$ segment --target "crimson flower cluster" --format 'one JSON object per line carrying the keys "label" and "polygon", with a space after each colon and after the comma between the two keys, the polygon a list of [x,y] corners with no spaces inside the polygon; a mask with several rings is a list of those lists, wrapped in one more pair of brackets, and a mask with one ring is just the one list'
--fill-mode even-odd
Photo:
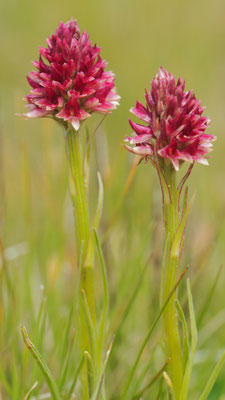
{"label": "crimson flower cluster", "polygon": [[141,156],[144,159],[151,159],[154,163],[156,155],[165,161],[166,158],[171,161],[175,169],[179,170],[180,165],[185,161],[192,163],[196,161],[203,164],[208,164],[206,156],[212,149],[212,141],[216,137],[204,133],[210,121],[209,118],[202,116],[203,108],[199,100],[197,100],[192,90],[185,92],[185,83],[179,78],[176,84],[175,77],[161,67],[152,82],[150,92],[145,91],[146,107],[139,102],[136,103],[136,107],[129,110],[137,117],[146,124],[138,124],[128,120],[134,132],[133,136],[125,139],[129,144],[124,146],[131,152]]}
{"label": "crimson flower cluster", "polygon": [[106,114],[116,108],[120,97],[116,93],[114,81],[114,74],[110,71],[105,71],[107,64],[100,56],[100,48],[92,44],[86,32],[80,33],[76,20],[72,20],[65,24],[60,23],[56,33],[46,40],[48,48],[40,47],[40,56],[39,61],[32,62],[37,70],[30,73],[27,79],[32,88],[31,92],[26,96],[28,111],[25,117],[38,117],[49,116],[67,123],[71,123],[76,131],[79,129],[81,121],[89,117],[94,112]]}

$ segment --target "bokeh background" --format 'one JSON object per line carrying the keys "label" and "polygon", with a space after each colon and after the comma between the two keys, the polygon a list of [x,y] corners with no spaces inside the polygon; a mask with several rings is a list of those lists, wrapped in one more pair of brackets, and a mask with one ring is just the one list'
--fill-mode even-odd
{"label": "bokeh background", "polygon": [[[76,253],[72,220],[72,211],[68,191],[68,175],[62,131],[51,121],[43,120],[27,121],[15,114],[24,112],[23,96],[30,90],[25,77],[32,68],[31,61],[37,59],[39,46],[45,44],[45,38],[54,32],[60,21],[66,22],[72,17],[76,18],[81,29],[86,29],[92,40],[102,47],[102,55],[108,62],[108,68],[114,71],[121,104],[117,111],[106,117],[96,135],[92,156],[93,182],[90,195],[93,214],[96,203],[97,190],[96,169],[101,171],[105,188],[105,201],[101,233],[109,224],[121,195],[134,158],[121,145],[123,138],[131,132],[128,123],[129,109],[136,101],[144,99],[144,88],[149,89],[151,80],[161,65],[176,76],[185,79],[187,89],[193,89],[206,108],[205,113],[212,121],[208,132],[217,136],[209,167],[198,165],[194,167],[189,183],[191,193],[197,188],[197,196],[190,215],[183,265],[190,263],[190,275],[193,283],[194,301],[197,315],[201,314],[220,265],[224,263],[225,247],[225,228],[224,224],[225,202],[224,172],[225,168],[224,116],[225,110],[225,0],[135,0],[55,1],[1,0],[0,12],[0,219],[2,240],[11,278],[14,301],[11,311],[15,318],[11,318],[0,309],[1,338],[0,351],[3,368],[7,370],[16,400],[33,384],[24,364],[23,346],[19,330],[20,324],[25,323],[31,335],[35,336],[35,320],[43,289],[47,298],[47,320],[43,350],[56,376],[61,367],[56,354],[60,332],[65,324],[73,294],[73,282],[76,277]],[[133,182],[113,222],[104,247],[110,283],[112,332],[126,304],[126,300],[134,288],[148,255],[153,251],[154,256],[131,314],[125,324],[108,373],[108,386],[109,398],[118,400],[121,386],[143,335],[158,308],[159,273],[163,235],[161,224],[161,199],[156,174],[151,165],[142,163],[137,169]],[[225,346],[225,276],[223,270],[219,277],[215,293],[201,321],[198,352],[196,360],[192,399],[197,398],[218,356]],[[209,399],[225,399],[225,371],[223,370]],[[151,356],[157,369],[158,350],[152,343],[145,357]],[[87,123],[91,133],[102,117],[95,116]],[[101,285],[97,280],[96,285],[101,298]],[[21,384],[20,365],[25,370]],[[3,300],[6,295],[3,282]]]}

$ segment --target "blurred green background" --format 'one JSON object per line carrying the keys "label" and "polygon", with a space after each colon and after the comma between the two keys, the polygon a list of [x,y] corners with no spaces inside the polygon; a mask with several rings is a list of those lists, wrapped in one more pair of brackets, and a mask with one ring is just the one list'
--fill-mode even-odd
{"label": "blurred green background", "polygon": [[[46,330],[45,354],[56,375],[60,367],[55,360],[54,351],[59,339],[59,332],[67,318],[69,305],[72,300],[75,258],[74,235],[71,219],[72,211],[68,191],[67,168],[63,137],[59,128],[52,121],[38,120],[27,121],[15,114],[24,112],[24,103],[22,99],[30,90],[25,77],[32,68],[31,61],[38,59],[38,47],[45,44],[45,38],[54,32],[60,21],[66,22],[72,17],[76,18],[81,29],[86,29],[92,41],[102,47],[102,57],[108,61],[108,68],[115,73],[118,92],[121,96],[121,104],[116,112],[106,118],[97,133],[96,142],[93,146],[93,187],[91,193],[91,206],[93,212],[96,202],[96,169],[100,170],[104,180],[105,190],[105,201],[102,225],[102,233],[109,222],[126,181],[133,159],[121,146],[124,137],[131,132],[128,123],[129,109],[138,100],[143,101],[145,88],[149,89],[151,80],[161,65],[176,76],[185,79],[187,89],[193,89],[206,108],[205,113],[212,121],[208,132],[217,136],[209,168],[196,164],[190,179],[190,191],[197,189],[197,197],[190,217],[183,264],[190,263],[191,269],[189,273],[194,282],[194,300],[197,312],[201,311],[219,267],[224,262],[225,248],[225,228],[224,223],[225,201],[224,171],[225,167],[224,117],[225,111],[225,0],[172,0],[168,1],[138,0],[53,1],[1,0],[0,7],[0,183],[0,212],[1,234],[13,284],[14,307],[11,311],[15,314],[14,320],[0,308],[1,340],[1,356],[3,365],[12,381],[14,393],[24,393],[33,382],[28,378],[21,384],[20,371],[14,372],[22,362],[23,347],[19,331],[20,324],[25,323],[32,336],[32,329],[41,297],[40,285],[44,284],[47,296],[49,321]],[[109,392],[112,399],[117,399],[127,369],[131,363],[142,335],[158,307],[159,272],[163,232],[161,226],[161,199],[156,174],[151,165],[142,163],[138,168],[129,192],[124,200],[105,245],[111,295],[111,321],[115,317],[134,287],[140,272],[150,252],[154,249],[154,259],[149,268],[145,282],[121,336],[109,373]],[[206,328],[199,340],[199,350],[196,360],[196,374],[193,378],[193,400],[199,394],[218,355],[225,345],[225,277],[222,271],[214,296],[203,321]],[[225,370],[212,391],[211,399],[225,399]],[[88,123],[90,132],[99,123],[100,117],[95,115]],[[97,288],[101,294],[101,285],[97,283]]]}

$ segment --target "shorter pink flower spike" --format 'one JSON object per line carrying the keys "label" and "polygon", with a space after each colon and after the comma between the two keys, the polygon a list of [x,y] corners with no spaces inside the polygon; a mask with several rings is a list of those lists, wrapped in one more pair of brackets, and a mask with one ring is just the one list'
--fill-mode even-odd
{"label": "shorter pink flower spike", "polygon": [[46,40],[48,48],[40,47],[40,56],[39,61],[34,61],[33,64],[37,70],[30,73],[27,79],[32,88],[30,94],[26,95],[27,105],[29,110],[25,116],[31,118],[49,116],[66,124],[71,123],[76,131],[78,130],[82,121],[90,117],[93,112],[105,114],[110,112],[118,106],[120,97],[116,92],[114,81],[114,74],[110,71],[105,71],[107,64],[100,56],[100,48],[92,44],[86,32],[81,33],[76,21],[72,19],[65,24],[61,22],[55,33],[51,37]]}
{"label": "shorter pink flower spike", "polygon": [[208,165],[208,161],[205,156],[212,150],[212,142],[216,136],[205,134],[205,131],[209,124],[210,120],[202,115],[204,109],[196,98],[192,90],[185,92],[185,83],[179,78],[176,84],[174,76],[168,73],[165,69],[161,67],[152,82],[150,91],[145,93],[146,107],[139,102],[130,111],[147,125],[135,123],[129,120],[130,125],[134,132],[133,136],[125,139],[128,145],[125,145],[126,149],[133,153],[139,155],[143,158],[150,159],[154,162],[156,152],[161,158],[170,160],[176,171],[185,160],[190,163],[197,162]]}

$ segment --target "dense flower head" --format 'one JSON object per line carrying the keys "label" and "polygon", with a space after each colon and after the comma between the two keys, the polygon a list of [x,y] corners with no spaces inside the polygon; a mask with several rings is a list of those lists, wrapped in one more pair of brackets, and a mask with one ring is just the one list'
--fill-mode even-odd
{"label": "dense flower head", "polygon": [[154,163],[156,154],[163,161],[167,159],[171,161],[175,169],[179,170],[180,165],[185,161],[192,163],[196,161],[203,164],[208,164],[207,158],[204,156],[212,150],[212,140],[216,137],[204,133],[210,121],[209,118],[202,116],[204,108],[201,105],[200,101],[196,99],[195,95],[192,90],[185,92],[185,83],[179,78],[176,83],[174,76],[161,67],[152,82],[151,87],[149,92],[145,91],[146,107],[139,102],[136,103],[136,107],[129,110],[137,117],[146,124],[138,124],[129,120],[129,122],[134,132],[133,136],[125,139],[128,143],[125,147],[130,151],[146,159],[151,159]]}
{"label": "dense flower head", "polygon": [[92,44],[86,32],[81,33],[76,21],[72,19],[65,24],[61,23],[55,33],[51,37],[46,40],[48,48],[40,47],[40,54],[39,61],[32,62],[37,70],[30,73],[27,79],[32,88],[31,92],[26,97],[28,110],[27,117],[37,117],[50,116],[61,121],[72,123],[73,127],[78,131],[81,121],[91,116],[90,115],[94,112],[106,114],[116,108],[120,97],[116,92],[114,82],[114,74],[110,71],[105,71],[107,64],[100,56],[100,48]]}

